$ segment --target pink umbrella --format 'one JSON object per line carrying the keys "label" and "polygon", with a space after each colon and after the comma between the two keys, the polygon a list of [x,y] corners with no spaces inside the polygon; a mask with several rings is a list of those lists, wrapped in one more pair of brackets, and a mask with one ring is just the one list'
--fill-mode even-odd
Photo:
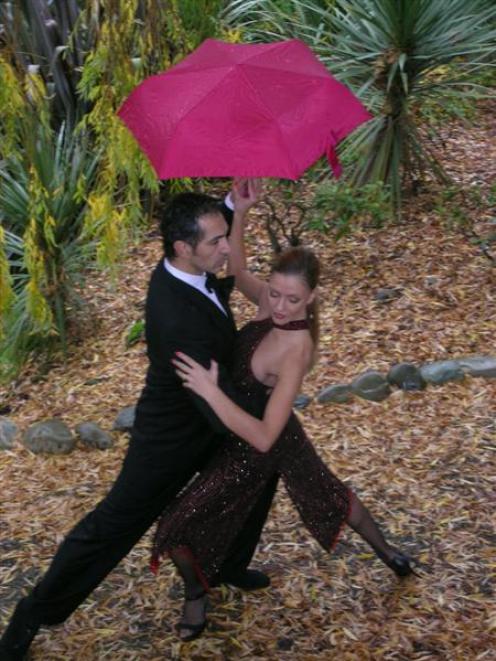
{"label": "pink umbrella", "polygon": [[325,153],[337,177],[340,173],[340,167],[333,148],[348,134],[371,117],[360,102],[345,86],[334,79],[306,45],[297,39],[267,44],[232,44],[208,38],[190,55],[164,73],[149,77],[135,88],[118,112],[151,162],[160,179],[187,177],[271,177],[295,179]]}

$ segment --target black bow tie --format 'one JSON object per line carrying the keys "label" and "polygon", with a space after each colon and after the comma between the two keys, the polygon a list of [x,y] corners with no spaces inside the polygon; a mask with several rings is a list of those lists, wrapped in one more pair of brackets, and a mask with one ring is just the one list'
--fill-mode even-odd
{"label": "black bow tie", "polygon": [[214,291],[220,296],[225,297],[229,296],[233,288],[234,284],[234,276],[228,276],[224,278],[219,279],[212,273],[207,273],[206,281],[205,284],[207,291],[211,292]]}

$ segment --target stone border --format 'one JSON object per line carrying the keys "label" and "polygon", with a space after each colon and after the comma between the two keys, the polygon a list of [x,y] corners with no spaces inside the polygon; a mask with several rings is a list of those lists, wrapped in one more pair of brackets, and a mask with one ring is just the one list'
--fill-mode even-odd
{"label": "stone border", "polygon": [[[71,429],[60,419],[53,418],[37,422],[29,426],[22,434],[20,440],[25,447],[36,454],[42,453],[53,454],[67,454],[73,451],[78,441],[88,448],[104,450],[113,447],[114,441],[112,435],[93,422],[87,421],[77,424],[73,433]],[[18,427],[12,420],[0,416],[0,450],[13,450],[18,432]]]}
{"label": "stone border", "polygon": [[[404,362],[392,366],[386,376],[376,370],[370,369],[360,374],[348,384],[332,384],[321,390],[316,397],[317,403],[348,403],[354,396],[371,401],[380,402],[389,397],[395,387],[405,391],[417,391],[425,389],[429,385],[440,385],[450,381],[457,381],[463,379],[468,375],[473,377],[496,378],[496,357],[488,356],[468,356],[450,360],[427,362],[418,367],[412,363]],[[113,446],[113,437],[95,423],[87,421],[75,426],[76,438],[66,424],[56,418],[35,423],[25,430],[21,437],[22,444],[34,453],[68,453],[73,451],[78,439],[89,448],[107,449]],[[0,415],[0,450],[12,450],[19,429],[15,422]],[[134,423],[135,406],[129,406],[121,410],[114,422],[112,429],[116,431],[130,431]],[[295,408],[304,409],[312,399],[309,395],[300,394],[294,402]]]}
{"label": "stone border", "polygon": [[332,384],[321,390],[316,397],[316,401],[320,403],[345,403],[350,401],[354,395],[366,400],[380,402],[387,398],[392,392],[392,385],[404,391],[416,391],[425,389],[429,385],[440,385],[450,381],[462,380],[467,375],[474,377],[496,378],[496,357],[490,356],[466,356],[456,359],[435,361],[422,364],[418,367],[412,363],[404,362],[392,366],[385,376],[378,371],[371,369],[359,374],[350,384]]}

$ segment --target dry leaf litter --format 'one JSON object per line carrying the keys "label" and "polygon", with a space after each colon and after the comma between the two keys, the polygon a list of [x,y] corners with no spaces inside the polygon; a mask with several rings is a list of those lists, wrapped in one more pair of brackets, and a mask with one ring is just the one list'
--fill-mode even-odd
{"label": "dry leaf litter", "polygon": [[[331,557],[325,554],[304,530],[281,485],[254,562],[271,573],[272,587],[251,595],[225,587],[212,591],[209,628],[202,638],[190,644],[179,644],[174,626],[180,615],[181,588],[170,564],[164,564],[157,579],[148,571],[149,534],[64,625],[40,631],[31,648],[33,661],[119,661],[185,659],[395,660],[489,661],[496,658],[496,614],[494,606],[495,543],[494,514],[495,495],[496,380],[469,378],[416,393],[397,391],[381,404],[355,399],[350,404],[310,405],[300,414],[306,429],[332,470],[353,486],[399,547],[417,560],[419,576],[400,582],[352,531],[347,529]],[[302,389],[312,396],[329,383],[348,382],[361,371],[372,367],[384,372],[395,362],[436,360],[470,354],[496,354],[495,270],[476,246],[441,222],[423,197],[409,203],[406,223],[377,230],[363,229],[337,242],[318,233],[307,237],[323,259],[322,338],[319,362]],[[1,399],[13,409],[9,415],[22,428],[45,418],[59,417],[72,427],[89,418],[108,430],[120,409],[135,402],[143,382],[146,361],[142,342],[126,350],[124,340],[129,324],[141,317],[147,278],[161,251],[157,235],[130,249],[116,287],[103,276],[89,276],[83,295],[100,322],[86,325],[86,337],[74,347],[66,364],[56,365],[41,378],[33,365],[8,391],[0,391]],[[0,617],[3,628],[18,597],[38,579],[67,530],[105,494],[115,477],[126,448],[127,436],[119,433],[115,448],[104,453],[79,447],[69,456],[35,456],[18,444],[0,455]],[[472,129],[458,125],[447,132],[447,166],[459,181],[488,188],[495,180],[496,146],[493,104]],[[265,274],[268,257],[262,224],[254,213],[250,228],[252,266]],[[379,287],[398,287],[402,296],[384,305],[373,298]],[[254,313],[236,294],[233,305],[240,325]]]}

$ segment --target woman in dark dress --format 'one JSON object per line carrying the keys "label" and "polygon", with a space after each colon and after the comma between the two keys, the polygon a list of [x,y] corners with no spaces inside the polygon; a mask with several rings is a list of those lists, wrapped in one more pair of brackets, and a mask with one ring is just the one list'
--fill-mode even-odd
{"label": "woman in dark dress", "polygon": [[[185,583],[185,602],[182,619],[178,626],[181,640],[191,640],[201,634],[205,626],[206,590],[215,579],[230,540],[242,526],[260,492],[275,473],[280,474],[291,498],[307,528],[325,550],[332,550],[343,524],[347,523],[369,543],[379,557],[400,577],[412,573],[408,558],[388,544],[369,512],[356,495],[332,474],[316,453],[292,410],[292,405],[306,373],[313,364],[318,340],[318,315],[316,292],[320,266],[313,252],[303,248],[293,248],[282,254],[274,265],[268,284],[261,281],[247,271],[243,243],[243,220],[235,214],[230,239],[230,270],[236,277],[236,285],[247,298],[259,306],[257,316],[239,332],[232,377],[234,384],[254,401],[259,418],[250,415],[236,405],[217,386],[217,372],[215,363],[207,370],[184,354],[177,354],[176,367],[183,384],[205,399],[224,424],[233,432],[206,469],[164,513],[157,528],[152,556],[152,568],[156,569],[161,555],[168,554],[176,565]],[[249,181],[247,195],[257,196],[256,183]]]}

